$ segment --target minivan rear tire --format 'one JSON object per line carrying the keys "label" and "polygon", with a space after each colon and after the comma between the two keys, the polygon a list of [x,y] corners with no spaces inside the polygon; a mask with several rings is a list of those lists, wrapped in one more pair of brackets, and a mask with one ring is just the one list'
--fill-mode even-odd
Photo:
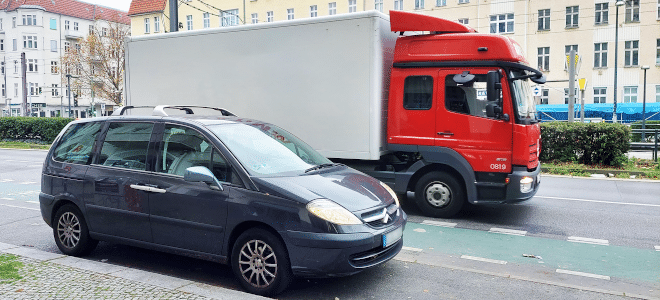
{"label": "minivan rear tire", "polygon": [[290,283],[293,277],[290,265],[288,254],[283,244],[280,239],[268,231],[261,228],[252,228],[241,234],[233,245],[231,260],[232,270],[244,289],[251,293],[266,296],[275,295],[283,291]]}
{"label": "minivan rear tire", "polygon": [[98,241],[90,237],[86,221],[80,210],[74,204],[65,204],[57,210],[53,224],[53,232],[56,243],[61,252],[67,255],[74,256],[84,256],[90,253],[96,248]]}

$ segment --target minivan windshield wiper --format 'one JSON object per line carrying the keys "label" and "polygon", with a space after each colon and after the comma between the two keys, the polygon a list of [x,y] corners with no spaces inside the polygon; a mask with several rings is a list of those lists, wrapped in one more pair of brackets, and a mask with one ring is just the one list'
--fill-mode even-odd
{"label": "minivan windshield wiper", "polygon": [[323,168],[325,168],[337,166],[342,164],[334,163],[323,163],[325,164],[320,164],[305,170],[305,173],[311,172],[312,171],[319,170]]}

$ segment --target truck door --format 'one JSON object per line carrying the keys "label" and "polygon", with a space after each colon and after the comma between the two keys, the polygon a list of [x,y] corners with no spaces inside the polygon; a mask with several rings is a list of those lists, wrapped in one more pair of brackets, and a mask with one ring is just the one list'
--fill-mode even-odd
{"label": "truck door", "polygon": [[[437,78],[436,119],[436,130],[435,145],[454,149],[468,161],[476,172],[511,172],[513,115],[507,80],[502,78],[503,113],[511,116],[509,121],[487,117],[486,112],[487,99],[486,94],[486,73],[494,68],[473,68],[469,69],[441,69]],[[457,83],[454,77],[461,74],[466,75],[474,75],[474,80],[466,83]]]}
{"label": "truck door", "polygon": [[436,86],[434,77],[437,73],[437,69],[394,69],[392,72],[390,88],[390,96],[388,108],[388,143],[395,144],[418,145],[433,146],[435,137],[435,122],[436,115],[435,111],[437,106],[433,101],[437,96]]}

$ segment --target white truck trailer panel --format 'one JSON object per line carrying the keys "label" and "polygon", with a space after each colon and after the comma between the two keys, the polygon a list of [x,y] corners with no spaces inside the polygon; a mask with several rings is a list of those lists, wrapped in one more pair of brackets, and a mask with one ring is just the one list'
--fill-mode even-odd
{"label": "white truck trailer panel", "polygon": [[127,105],[156,105],[167,104],[212,106],[225,108],[239,116],[273,123],[288,130],[308,143],[325,156],[332,158],[378,160],[385,149],[388,86],[396,35],[390,31],[389,18],[381,12],[365,12],[297,20],[143,36],[129,38],[126,44],[126,77]]}

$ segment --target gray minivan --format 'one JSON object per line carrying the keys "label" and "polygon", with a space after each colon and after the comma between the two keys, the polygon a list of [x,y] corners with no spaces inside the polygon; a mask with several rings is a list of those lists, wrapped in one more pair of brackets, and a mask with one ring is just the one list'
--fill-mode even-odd
{"label": "gray minivan", "polygon": [[44,163],[40,201],[42,217],[52,229],[57,246],[66,255],[81,256],[90,253],[100,240],[164,251],[230,264],[236,277],[248,292],[270,296],[284,290],[294,277],[325,277],[350,275],[390,260],[402,249],[402,236],[407,217],[401,208],[395,194],[386,184],[344,165],[333,163],[291,134],[275,125],[235,116],[226,110],[215,108],[216,114],[194,114],[203,107],[185,106],[156,106],[150,116],[127,114],[133,107],[121,107],[113,116],[75,121],[68,125],[55,140]]}

